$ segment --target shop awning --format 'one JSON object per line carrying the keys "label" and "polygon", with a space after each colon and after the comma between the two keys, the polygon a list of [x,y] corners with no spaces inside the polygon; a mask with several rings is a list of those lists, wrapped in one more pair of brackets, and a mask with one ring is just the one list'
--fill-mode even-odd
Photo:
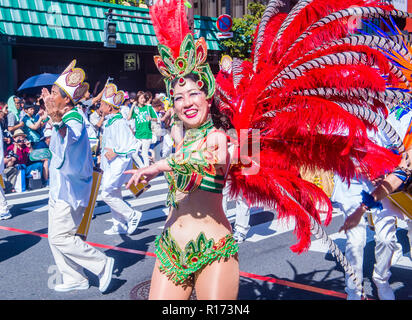
{"label": "shop awning", "polygon": [[[148,9],[118,5],[88,0],[84,1],[76,0],[0,0],[0,33],[11,36],[41,38],[95,42],[104,42],[104,26],[106,18],[105,13],[110,9],[117,14],[149,17]],[[114,16],[113,20],[117,23],[117,38],[121,44],[134,45],[157,46],[157,41],[150,20]],[[216,18],[195,16],[195,38],[202,36],[206,38],[209,50],[220,50],[216,36],[217,31],[215,25]]]}

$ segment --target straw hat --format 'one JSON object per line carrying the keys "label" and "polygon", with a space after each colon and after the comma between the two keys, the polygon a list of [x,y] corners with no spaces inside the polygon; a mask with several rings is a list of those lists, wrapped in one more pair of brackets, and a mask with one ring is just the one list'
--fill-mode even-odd
{"label": "straw hat", "polygon": [[16,129],[13,134],[13,138],[14,138],[18,136],[22,136],[26,137],[26,134],[24,133],[22,129]]}

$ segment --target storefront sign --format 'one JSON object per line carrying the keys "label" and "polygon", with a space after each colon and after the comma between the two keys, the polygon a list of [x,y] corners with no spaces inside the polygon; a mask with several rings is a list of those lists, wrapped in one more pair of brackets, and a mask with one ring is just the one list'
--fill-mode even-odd
{"label": "storefront sign", "polygon": [[135,53],[127,53],[125,54],[124,55],[124,71],[136,71],[138,67],[137,54]]}

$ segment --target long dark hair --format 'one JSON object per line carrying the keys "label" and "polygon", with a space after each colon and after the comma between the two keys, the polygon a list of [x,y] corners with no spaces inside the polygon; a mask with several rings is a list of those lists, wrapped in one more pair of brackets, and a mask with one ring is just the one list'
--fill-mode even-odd
{"label": "long dark hair", "polygon": [[[212,96],[211,100],[211,104],[210,113],[215,127],[219,129],[227,130],[233,127],[228,118],[221,113],[214,98]],[[192,72],[188,74],[183,77],[185,80],[190,80],[196,83],[200,80],[202,80],[200,75]],[[208,94],[208,88],[205,81],[203,81],[204,85],[203,86],[200,90],[205,93],[206,97]],[[172,81],[171,86],[171,88],[174,88],[178,82],[178,78],[176,78]]]}

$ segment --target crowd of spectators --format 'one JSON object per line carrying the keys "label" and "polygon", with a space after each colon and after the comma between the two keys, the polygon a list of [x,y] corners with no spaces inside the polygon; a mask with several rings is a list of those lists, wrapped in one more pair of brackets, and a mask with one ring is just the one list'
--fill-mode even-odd
{"label": "crowd of spectators", "polygon": [[[13,95],[5,102],[0,102],[0,127],[3,133],[4,161],[5,168],[3,176],[6,188],[5,193],[18,192],[48,186],[48,167],[51,154],[48,150],[52,128],[51,121],[47,114],[44,104],[40,96],[34,97],[21,97]],[[139,147],[134,158],[138,166],[146,166],[162,156],[166,156],[165,152],[161,152],[161,143],[164,142],[167,129],[170,119],[165,119],[165,108],[168,104],[164,94],[157,94],[153,97],[151,92],[138,91],[137,93],[126,93],[125,100],[120,110],[122,115],[127,121],[135,137],[139,142]],[[93,98],[89,93],[76,105],[76,109],[81,113],[84,119],[93,155],[95,166],[99,166],[100,158],[101,139],[104,128],[105,119],[101,117],[99,110],[100,101],[102,93]],[[167,146],[166,150],[171,150],[170,139],[166,139]]]}
{"label": "crowd of spectators", "polygon": [[[48,185],[48,157],[38,158],[41,153],[47,150],[48,146],[45,140],[48,134],[44,130],[49,120],[40,99],[26,98],[24,99],[17,96],[11,96],[7,102],[0,102],[0,125],[3,136],[4,164],[5,168],[3,177],[5,180],[6,193],[9,193]],[[34,153],[33,150],[39,150]]]}

